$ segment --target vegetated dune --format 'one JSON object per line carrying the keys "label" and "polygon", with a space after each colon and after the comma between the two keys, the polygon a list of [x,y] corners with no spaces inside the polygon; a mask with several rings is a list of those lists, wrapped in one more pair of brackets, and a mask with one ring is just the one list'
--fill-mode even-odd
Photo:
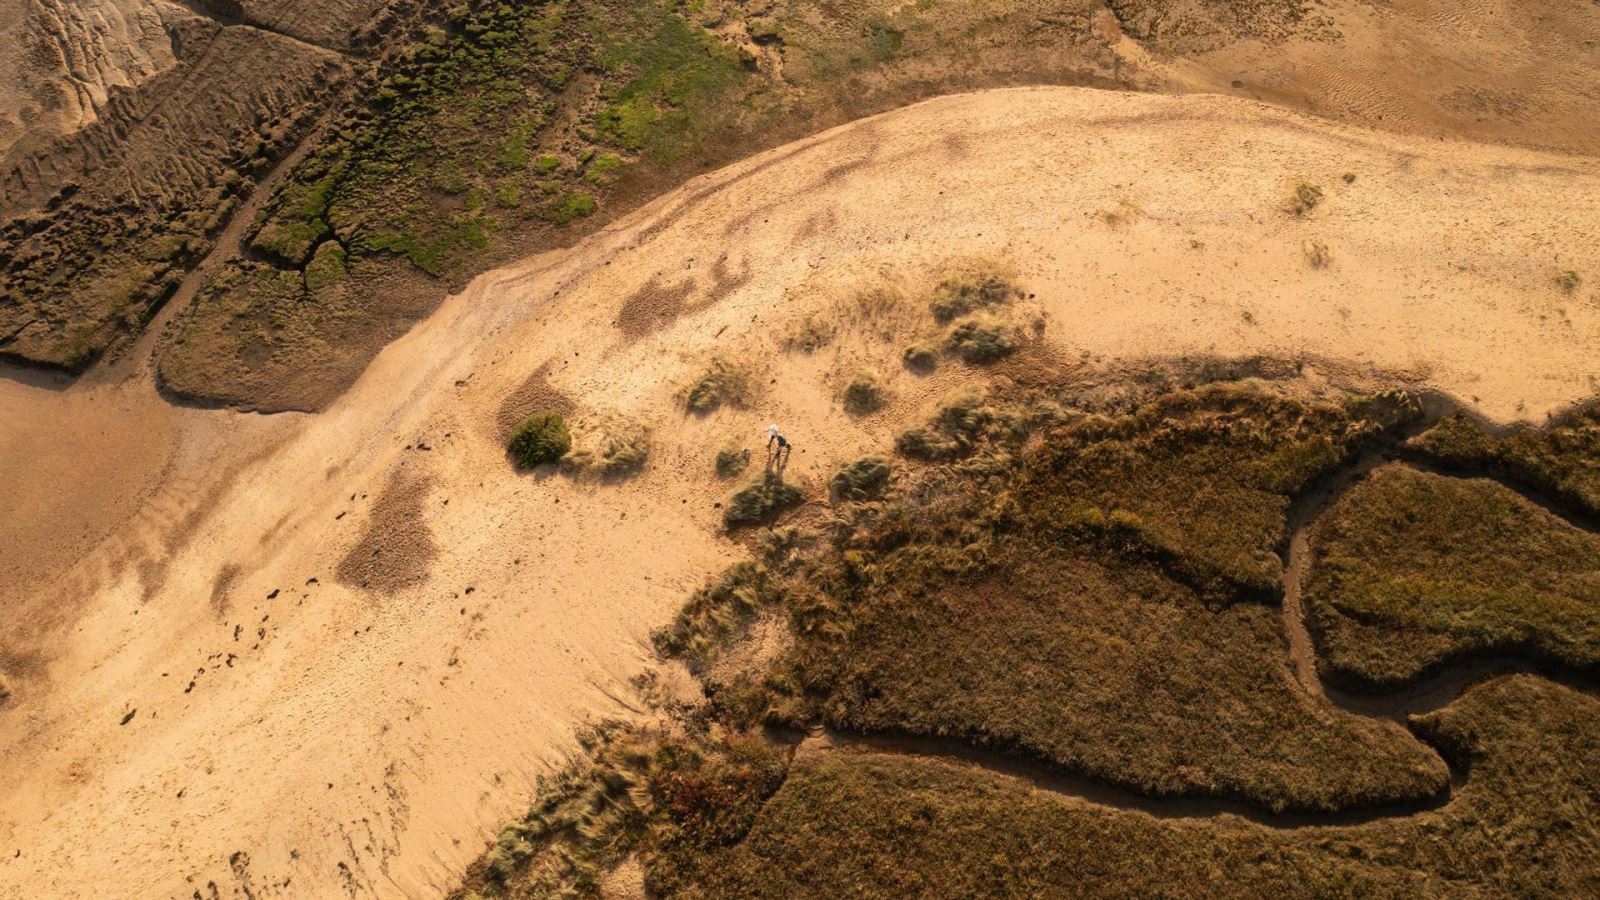
{"label": "vegetated dune", "polygon": [[[923,379],[899,368],[905,344],[882,340],[883,317],[925,315],[925,288],[951,258],[983,256],[1010,264],[1038,316],[1040,357],[1091,362],[1183,354],[1278,354],[1305,359],[1305,379],[1396,377],[1452,392],[1496,420],[1535,419],[1593,393],[1600,350],[1600,302],[1589,284],[1565,292],[1562,271],[1600,272],[1600,163],[1576,156],[1398,137],[1333,125],[1241,100],[1021,88],[948,97],[836,129],[696,179],[579,245],[484,275],[390,348],[323,414],[263,416],[165,406],[141,372],[61,385],[18,373],[0,383],[6,501],[41,510],[61,491],[84,512],[0,521],[0,661],[14,694],[0,709],[0,893],[68,897],[249,892],[252,896],[430,895],[450,886],[493,828],[526,806],[537,774],[562,758],[581,720],[629,711],[628,678],[652,662],[645,635],[741,550],[723,536],[721,509],[733,487],[712,471],[719,448],[760,445],[760,428],[777,420],[796,446],[785,477],[819,503],[838,463],[883,448],[947,392],[981,380],[983,371],[950,359]],[[577,422],[620,416],[649,427],[654,447],[642,473],[610,482],[509,466],[501,408],[516,395],[562,397]],[[743,373],[741,397],[700,417],[683,412],[687,388],[716,365]],[[852,417],[838,401],[846,382],[864,366],[882,373],[883,409]],[[783,350],[809,322],[837,333],[815,353]]]}

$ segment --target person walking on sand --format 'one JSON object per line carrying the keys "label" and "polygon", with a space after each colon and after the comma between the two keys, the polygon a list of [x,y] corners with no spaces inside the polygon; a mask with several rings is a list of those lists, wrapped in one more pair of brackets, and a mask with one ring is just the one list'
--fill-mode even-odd
{"label": "person walking on sand", "polygon": [[777,425],[774,423],[769,425],[766,431],[768,439],[767,444],[767,448],[770,453],[775,442],[778,454],[782,454],[790,448],[790,444],[780,431]]}

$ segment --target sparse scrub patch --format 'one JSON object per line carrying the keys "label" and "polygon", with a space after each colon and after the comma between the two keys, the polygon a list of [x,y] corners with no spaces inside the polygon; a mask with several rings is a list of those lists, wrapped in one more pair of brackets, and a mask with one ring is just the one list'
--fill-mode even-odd
{"label": "sparse scrub patch", "polygon": [[1313,269],[1324,269],[1331,263],[1331,257],[1328,247],[1323,241],[1309,240],[1303,244],[1303,252],[1308,263]]}
{"label": "sparse scrub patch", "polygon": [[1008,303],[1024,295],[1007,274],[991,267],[976,267],[948,276],[936,286],[928,308],[937,322],[945,324],[975,311]]}
{"label": "sparse scrub patch", "polygon": [[513,432],[508,443],[508,449],[518,468],[530,469],[540,465],[556,463],[567,453],[571,445],[570,435],[563,417],[555,413],[544,412],[534,414],[522,422]]}
{"label": "sparse scrub patch", "polygon": [[837,336],[838,329],[836,324],[816,314],[808,314],[785,333],[781,341],[782,347],[786,350],[811,354],[833,342]]}
{"label": "sparse scrub patch", "polygon": [[748,485],[734,494],[724,512],[724,521],[728,528],[761,524],[771,521],[784,511],[799,505],[804,501],[804,493],[797,487],[772,477],[767,477]]}
{"label": "sparse scrub patch", "polygon": [[1324,660],[1334,674],[1367,687],[1393,688],[1415,679],[1446,660],[1467,653],[1523,651],[1579,669],[1600,668],[1600,538],[1565,523],[1494,481],[1445,477],[1389,465],[1349,491],[1319,522],[1306,594]]}
{"label": "sparse scrub patch", "polygon": [[844,390],[842,400],[844,408],[848,413],[858,416],[867,415],[877,411],[883,407],[886,399],[882,381],[876,373],[868,370],[859,370],[851,379]]}
{"label": "sparse scrub patch", "polygon": [[720,448],[717,452],[714,465],[716,474],[723,478],[730,478],[744,471],[750,463],[750,453],[748,447],[741,446],[731,443]]}
{"label": "sparse scrub patch", "polygon": [[834,498],[844,500],[867,500],[880,498],[888,486],[892,471],[889,461],[882,456],[870,455],[858,459],[840,468],[830,480],[830,492]]}
{"label": "sparse scrub patch", "polygon": [[738,406],[743,404],[748,398],[750,390],[750,375],[744,368],[722,358],[713,358],[707,369],[685,392],[685,404],[688,411],[698,414],[706,414],[725,404]]}
{"label": "sparse scrub patch", "polygon": [[918,374],[928,374],[935,370],[938,364],[938,353],[933,347],[919,343],[907,347],[903,356],[903,363],[908,370]]}
{"label": "sparse scrub patch", "polygon": [[1287,210],[1296,217],[1305,217],[1321,203],[1324,195],[1319,186],[1305,182],[1300,182],[1293,190],[1287,203]]}
{"label": "sparse scrub patch", "polygon": [[979,315],[974,315],[958,321],[951,327],[946,339],[947,349],[970,364],[985,364],[995,362],[1015,352],[1021,346],[1015,328],[1000,321]]}
{"label": "sparse scrub patch", "polygon": [[1557,279],[1557,283],[1563,294],[1570,295],[1575,294],[1582,282],[1582,278],[1576,270],[1567,270],[1559,275]]}

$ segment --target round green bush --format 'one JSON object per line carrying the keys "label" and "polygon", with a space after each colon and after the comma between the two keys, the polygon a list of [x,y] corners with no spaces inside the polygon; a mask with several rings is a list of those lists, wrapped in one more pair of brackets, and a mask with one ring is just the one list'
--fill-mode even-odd
{"label": "round green bush", "polygon": [[563,417],[555,413],[544,412],[531,415],[515,429],[508,443],[508,449],[518,467],[526,469],[540,465],[559,461],[568,451],[571,445],[570,435]]}

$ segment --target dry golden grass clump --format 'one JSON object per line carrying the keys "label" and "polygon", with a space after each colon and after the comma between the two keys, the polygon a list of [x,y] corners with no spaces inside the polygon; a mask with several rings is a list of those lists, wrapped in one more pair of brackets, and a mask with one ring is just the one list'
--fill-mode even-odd
{"label": "dry golden grass clump", "polygon": [[1281,585],[1279,550],[1287,540],[1286,512],[1292,497],[1384,433],[1420,414],[1415,399],[1395,392],[1341,405],[1295,401],[1245,383],[1208,385],[1159,397],[1127,416],[1088,419],[1066,429],[1041,449],[1018,486],[1021,512],[1036,528],[1069,537],[1096,537],[1105,545],[1131,549],[1179,572],[1191,583],[1223,594],[1239,588],[1258,598],[1275,600]]}
{"label": "dry golden grass clump", "polygon": [[615,414],[605,414],[575,425],[571,449],[561,460],[562,469],[572,475],[592,474],[605,478],[617,478],[635,474],[644,468],[650,454],[651,436],[649,429],[638,421]]}
{"label": "dry golden grass clump", "polygon": [[892,467],[887,459],[876,455],[869,455],[860,458],[840,468],[830,480],[830,492],[834,498],[844,500],[866,500],[878,498],[887,490],[892,473]]}
{"label": "dry golden grass clump", "polygon": [[730,442],[717,451],[714,461],[714,470],[719,478],[731,478],[741,473],[748,467],[751,457],[749,449],[734,442]]}
{"label": "dry golden grass clump", "polygon": [[842,402],[845,410],[852,415],[860,416],[870,414],[882,408],[886,401],[886,392],[881,377],[875,372],[862,368],[856,372],[846,386],[842,396]]}
{"label": "dry golden grass clump", "polygon": [[906,348],[903,355],[903,363],[906,368],[917,374],[929,374],[938,367],[938,355],[937,350],[927,344],[917,343]]}
{"label": "dry golden grass clump", "polygon": [[1018,329],[1013,325],[989,315],[975,314],[960,319],[953,323],[945,338],[946,350],[968,363],[978,365],[994,363],[1016,352],[1021,347],[1021,337]]}
{"label": "dry golden grass clump", "polygon": [[838,335],[838,324],[820,315],[811,314],[794,323],[783,335],[780,341],[782,348],[789,351],[797,351],[807,354],[813,353],[832,343]]}
{"label": "dry golden grass clump", "polygon": [[744,487],[733,495],[724,512],[724,524],[731,529],[770,522],[783,512],[804,502],[805,496],[801,488],[769,475]]}
{"label": "dry golden grass clump", "polygon": [[725,404],[735,406],[743,405],[750,397],[752,383],[750,374],[744,366],[721,357],[714,357],[702,375],[683,392],[686,410],[698,414],[706,414]]}
{"label": "dry golden grass clump", "polygon": [[1579,412],[1545,430],[1520,427],[1503,434],[1491,434],[1464,415],[1451,415],[1405,445],[1407,450],[1436,465],[1461,472],[1490,471],[1546,495],[1560,503],[1589,516],[1600,516],[1600,404]]}
{"label": "dry golden grass clump", "polygon": [[928,309],[938,323],[945,324],[976,311],[1009,303],[1026,295],[1008,271],[992,262],[980,262],[958,267],[936,285]]}
{"label": "dry golden grass clump", "polygon": [[1305,593],[1326,670],[1332,675],[1362,687],[1392,688],[1414,680],[1450,660],[1469,654],[1514,652],[1592,672],[1600,666],[1600,537],[1575,527],[1491,480],[1450,478],[1389,465],[1349,491],[1318,522],[1314,542],[1314,561]]}

